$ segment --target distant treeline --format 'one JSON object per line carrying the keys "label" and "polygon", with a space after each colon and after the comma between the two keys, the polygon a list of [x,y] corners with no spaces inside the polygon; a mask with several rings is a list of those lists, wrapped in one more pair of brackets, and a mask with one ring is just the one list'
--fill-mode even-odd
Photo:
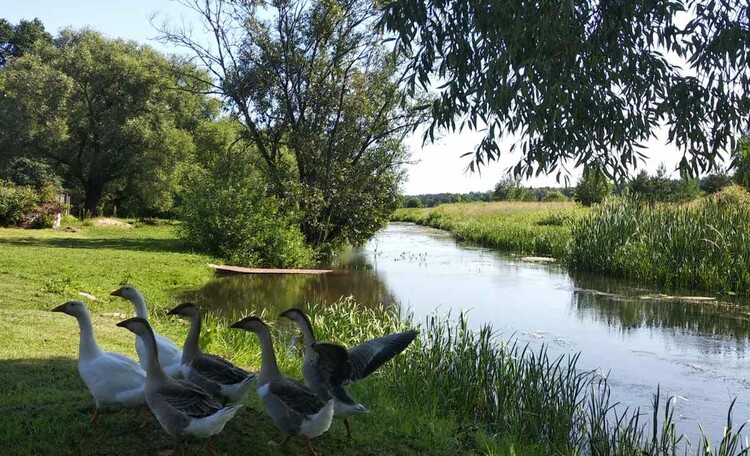
{"label": "distant treeline", "polygon": [[402,199],[402,207],[434,207],[441,204],[468,202],[515,201],[564,201],[573,197],[573,188],[542,187],[534,188],[517,186],[508,192],[506,188],[500,185],[500,192],[498,189],[481,192],[457,193],[445,193],[410,195],[405,195]]}

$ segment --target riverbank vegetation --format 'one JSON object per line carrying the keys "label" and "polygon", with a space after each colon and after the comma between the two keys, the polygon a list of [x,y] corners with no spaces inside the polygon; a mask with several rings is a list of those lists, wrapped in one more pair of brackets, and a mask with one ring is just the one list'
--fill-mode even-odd
{"label": "riverbank vegetation", "polygon": [[[346,299],[329,306],[312,308],[312,319],[320,338],[351,346],[364,339],[418,325],[422,338],[373,377],[351,387],[354,395],[372,411],[353,422],[354,441],[348,441],[339,422],[315,442],[318,449],[329,455],[429,454],[522,455],[574,454],[661,455],[681,454],[668,397],[654,399],[662,407],[645,416],[611,410],[607,382],[595,374],[576,370],[576,357],[554,359],[542,352],[502,343],[488,326],[472,332],[464,316],[454,320],[431,318],[422,323],[400,318],[389,309],[365,309]],[[174,226],[100,227],[81,226],[82,233],[41,230],[0,229],[0,326],[6,341],[0,348],[0,391],[4,398],[0,437],[14,454],[152,454],[172,444],[153,419],[145,429],[137,429],[137,411],[107,411],[95,429],[89,424],[91,400],[76,372],[77,328],[74,320],[48,311],[66,299],[84,299],[92,311],[97,336],[103,347],[135,356],[132,337],[114,324],[134,312],[126,302],[108,298],[108,292],[123,280],[141,287],[150,304],[153,324],[160,333],[179,342],[185,339],[187,323],[165,317],[165,311],[179,301],[179,291],[202,285],[209,279],[208,257],[190,253],[188,245],[175,236]],[[217,439],[217,449],[223,455],[243,454],[250,447],[259,455],[297,455],[304,451],[292,443],[281,449],[266,447],[265,442],[278,436],[252,393],[246,400],[246,406]],[[219,354],[247,368],[258,369],[260,358],[256,337],[227,327],[241,315],[207,311],[201,345],[209,352]],[[275,327],[280,365],[284,371],[299,378],[300,350],[293,343],[292,328],[276,321],[276,316],[254,309]],[[740,453],[736,430],[729,426],[724,443],[692,442],[689,453],[731,455]],[[187,445],[186,454],[200,455],[199,445]],[[651,436],[651,422],[660,423],[655,437]]]}
{"label": "riverbank vegetation", "polygon": [[681,205],[661,204],[652,207],[632,198],[613,199],[596,208],[573,225],[568,262],[572,268],[633,279],[641,283],[657,284],[669,288],[703,289],[721,292],[747,293],[750,289],[750,194],[741,187],[734,186],[700,200]]}
{"label": "riverbank vegetation", "polygon": [[577,206],[573,203],[526,203],[504,202],[441,205],[434,208],[413,208],[397,210],[392,219],[426,225],[450,231],[459,239],[516,253],[553,256],[566,263],[573,269],[596,272],[635,280],[639,283],[660,286],[669,289],[699,289],[717,292],[750,293],[750,269],[748,265],[750,238],[750,196],[744,187],[731,186],[714,194],[683,203],[655,203],[653,199],[631,195],[612,197],[602,204],[589,208]]}
{"label": "riverbank vegetation", "polygon": [[416,223],[450,231],[460,240],[472,242],[484,246],[523,254],[551,256],[557,258],[565,258],[571,238],[570,224],[588,211],[572,202],[542,203],[526,202],[493,202],[489,203],[468,203],[441,205],[434,208],[400,208],[392,215],[392,220]]}

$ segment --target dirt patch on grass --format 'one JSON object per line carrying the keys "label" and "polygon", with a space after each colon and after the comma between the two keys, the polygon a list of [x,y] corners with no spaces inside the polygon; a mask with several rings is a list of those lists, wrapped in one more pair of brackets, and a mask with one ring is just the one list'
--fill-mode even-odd
{"label": "dirt patch on grass", "polygon": [[91,221],[93,226],[102,227],[114,227],[131,228],[134,226],[131,224],[123,221],[110,218],[96,218]]}

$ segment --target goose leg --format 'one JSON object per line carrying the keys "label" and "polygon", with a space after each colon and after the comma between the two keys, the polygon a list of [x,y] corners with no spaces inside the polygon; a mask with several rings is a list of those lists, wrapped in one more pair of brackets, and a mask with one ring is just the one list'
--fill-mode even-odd
{"label": "goose leg", "polygon": [[148,424],[148,408],[144,403],[141,408],[141,414],[140,412],[141,418],[141,422],[140,429],[145,428]]}
{"label": "goose leg", "polygon": [[206,441],[204,448],[205,454],[209,456],[214,456],[213,441],[213,436],[210,436]]}
{"label": "goose leg", "polygon": [[346,429],[348,439],[352,439],[352,435],[350,426],[348,418],[345,418],[343,421],[344,424]]}
{"label": "goose leg", "polygon": [[304,443],[307,450],[307,455],[310,456],[321,456],[321,454],[317,452],[312,448],[310,440],[308,437],[304,437]]}
{"label": "goose leg", "polygon": [[92,425],[96,425],[98,423],[100,414],[98,406],[95,406],[92,417],[91,421]]}
{"label": "goose leg", "polygon": [[181,444],[180,440],[175,440],[175,443],[174,448],[170,449],[172,450],[167,450],[159,451],[158,454],[160,456],[165,456],[176,455],[180,453],[180,444]]}

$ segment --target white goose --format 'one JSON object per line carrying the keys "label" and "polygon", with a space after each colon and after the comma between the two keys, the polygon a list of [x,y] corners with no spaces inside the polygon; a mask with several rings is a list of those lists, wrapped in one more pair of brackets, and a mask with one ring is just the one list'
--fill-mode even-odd
{"label": "white goose", "polygon": [[129,407],[142,405],[142,428],[146,423],[148,417],[144,394],[146,379],[146,374],[137,362],[121,354],[103,351],[98,344],[94,334],[90,312],[84,304],[78,301],[69,301],[51,310],[64,313],[76,317],[80,330],[78,369],[80,375],[93,397],[95,402],[92,420],[93,425],[98,422],[100,407],[107,405],[116,405]]}
{"label": "white goose", "polygon": [[[182,378],[181,368],[182,350],[172,341],[154,332],[158,353],[159,361],[165,371],[170,377],[177,378]],[[141,318],[148,321],[148,312],[143,295],[136,288],[126,285],[114,291],[110,295],[123,298],[133,303],[135,307],[137,317]],[[144,342],[141,338],[136,338],[135,347],[138,354],[141,367],[145,370],[147,367],[147,358],[148,354],[146,346]]]}

